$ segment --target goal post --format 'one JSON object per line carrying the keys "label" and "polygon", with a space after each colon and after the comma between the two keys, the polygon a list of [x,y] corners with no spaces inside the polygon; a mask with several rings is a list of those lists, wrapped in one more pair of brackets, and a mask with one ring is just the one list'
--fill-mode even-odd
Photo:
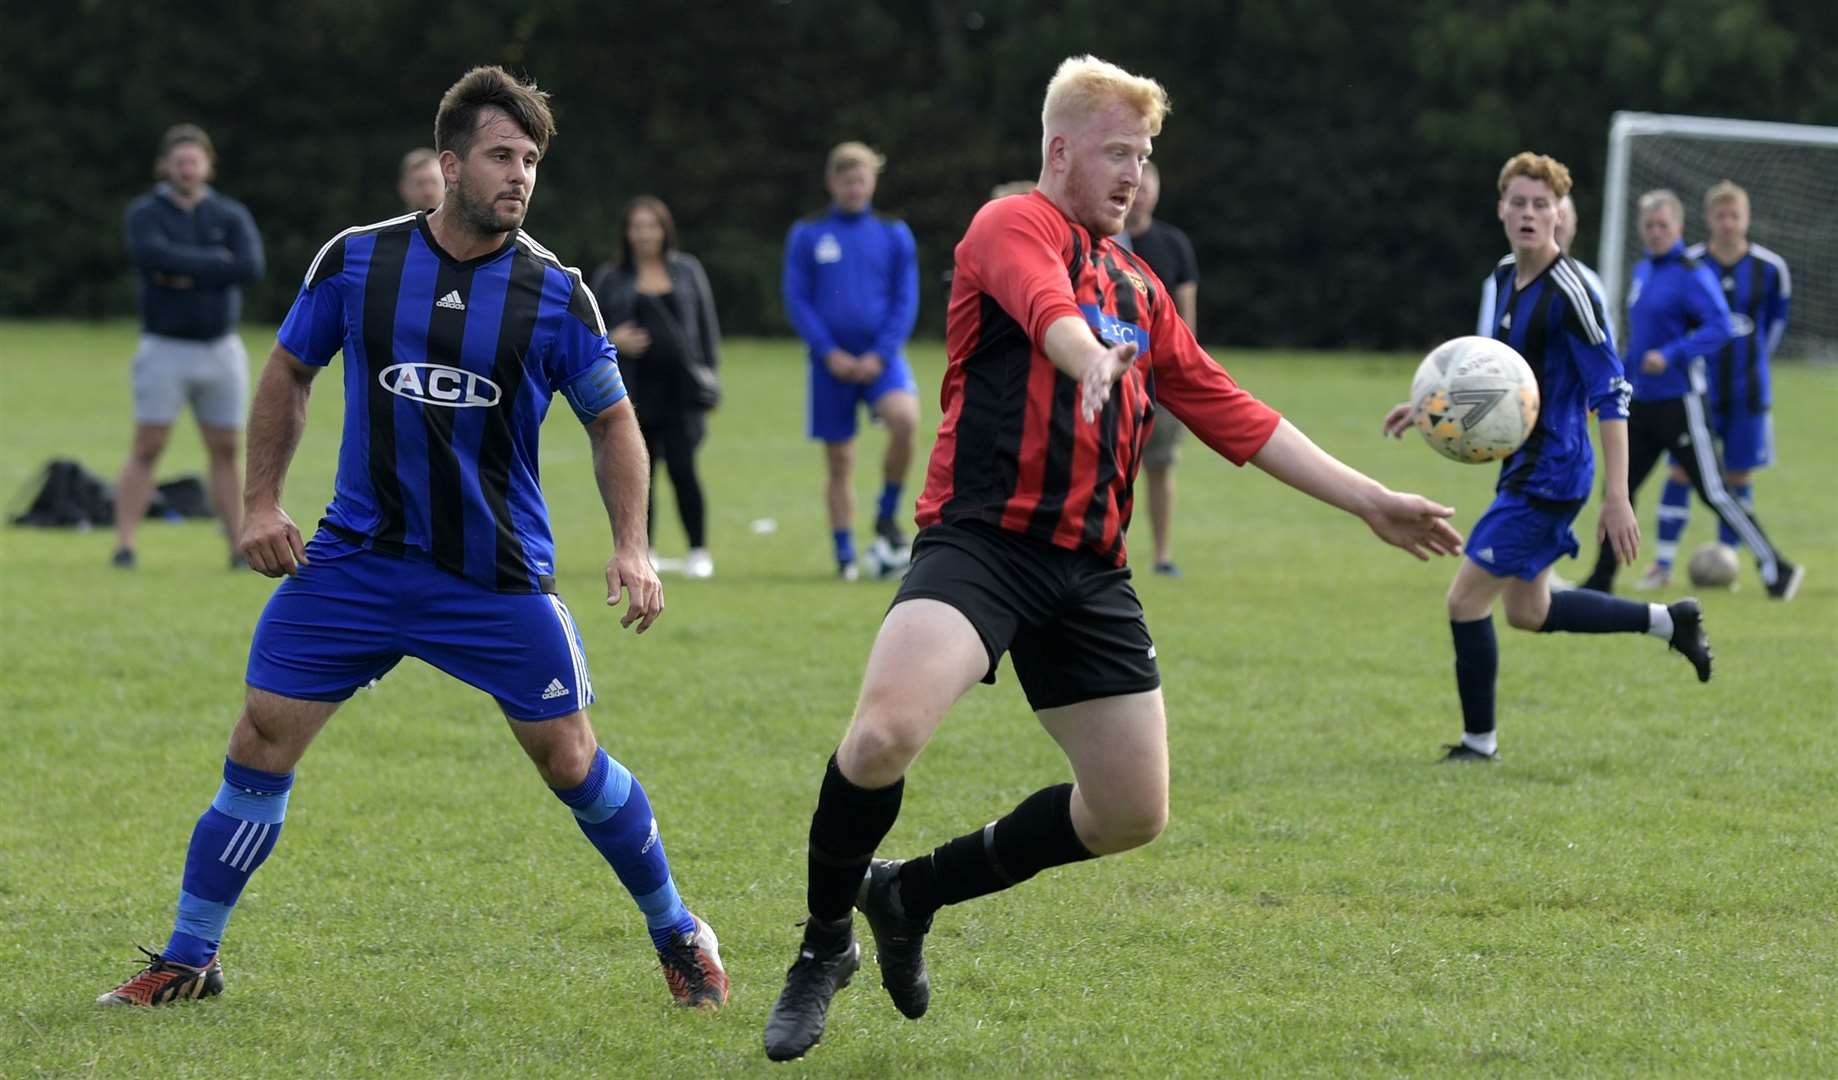
{"label": "goal post", "polygon": [[1776,252],[1788,263],[1793,291],[1788,330],[1780,355],[1838,362],[1838,127],[1620,111],[1611,118],[1598,267],[1607,295],[1604,299],[1625,340],[1625,313],[1621,304],[1632,265],[1644,254],[1632,205],[1643,191],[1664,187],[1675,191],[1686,205],[1686,243],[1708,239],[1702,203],[1704,191],[1721,180],[1730,179],[1749,191],[1752,207],[1750,240]]}

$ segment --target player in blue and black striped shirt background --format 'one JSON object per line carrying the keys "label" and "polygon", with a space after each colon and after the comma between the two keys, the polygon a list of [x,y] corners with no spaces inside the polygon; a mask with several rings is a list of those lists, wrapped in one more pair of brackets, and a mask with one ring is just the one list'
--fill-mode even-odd
{"label": "player in blue and black striped shirt background", "polygon": [[[1731,336],[1724,346],[1706,358],[1710,429],[1716,436],[1725,492],[1753,514],[1752,471],[1774,463],[1770,363],[1786,330],[1792,280],[1784,258],[1749,239],[1750,205],[1746,190],[1726,179],[1708,190],[1704,202],[1711,240],[1687,247],[1687,255],[1702,262],[1718,281],[1730,311]],[[1678,543],[1689,521],[1691,484],[1675,453],[1660,504],[1655,568],[1641,584],[1662,585],[1668,582]],[[1732,548],[1743,544],[1741,534],[1727,522],[1719,521],[1719,541]]]}
{"label": "player in blue and black striped shirt background", "polygon": [[[1636,493],[1649,472],[1669,453],[1701,497],[1751,550],[1770,597],[1791,601],[1805,571],[1780,555],[1754,516],[1724,487],[1706,406],[1710,392],[1704,357],[1717,355],[1732,338],[1730,309],[1713,269],[1688,252],[1683,242],[1684,207],[1674,191],[1659,189],[1644,193],[1638,200],[1640,233],[1647,253],[1633,268],[1628,293],[1628,334],[1623,361],[1634,390],[1629,422],[1629,493]],[[1583,587],[1609,593],[1619,562],[1605,543]],[[1656,565],[1641,583],[1649,588],[1665,583],[1668,576]]]}
{"label": "player in blue and black striped shirt background", "polygon": [[[231,735],[220,790],[192,832],[173,934],[142,972],[99,1000],[106,1004],[157,1005],[221,993],[220,941],[239,894],[278,840],[298,760],[341,702],[412,655],[494,696],[519,743],[642,910],[670,989],[679,1004],[718,1009],[728,994],[714,933],[680,900],[645,791],[629,771],[599,748],[585,709],[595,699],[580,636],[554,585],[553,544],[536,472],[538,431],[554,394],[563,394],[587,429],[596,479],[616,535],[606,575],[608,605],[631,594],[621,625],[646,630],[663,609],[662,590],[647,556],[645,449],[594,299],[578,275],[520,229],[553,127],[546,94],[492,66],[469,71],[442,99],[435,127],[446,196],[439,208],[341,232],[316,257],[262,374],[251,413],[243,551],[256,571],[284,580],[260,617],[250,651],[245,705]],[[343,351],[346,409],[335,493],[317,534],[307,543],[279,503],[283,479],[303,431],[313,376]]]}

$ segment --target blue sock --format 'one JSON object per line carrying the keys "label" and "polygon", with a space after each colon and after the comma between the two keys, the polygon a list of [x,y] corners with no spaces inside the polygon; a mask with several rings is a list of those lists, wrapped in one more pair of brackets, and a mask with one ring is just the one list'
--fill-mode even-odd
{"label": "blue sock", "polygon": [[1492,619],[1490,615],[1479,620],[1450,623],[1455,647],[1455,674],[1463,716],[1464,732],[1469,735],[1491,735],[1495,729],[1495,687],[1498,663],[1498,648]]}
{"label": "blue sock", "polygon": [[174,930],[162,954],[165,959],[196,967],[205,964],[217,951],[233,908],[250,876],[268,857],[279,837],[294,774],[275,774],[241,766],[226,758],[221,789],[195,825],[187,855]]}
{"label": "blue sock", "polygon": [[899,482],[886,482],[879,498],[877,521],[893,520],[897,512],[903,488]]}
{"label": "blue sock", "polygon": [[694,921],[678,895],[648,799],[635,776],[599,748],[587,777],[578,787],[554,792],[574,812],[581,830],[607,860],[644,915],[654,946],[662,948],[678,935],[694,930]]}
{"label": "blue sock", "polygon": [[[1753,484],[1727,484],[1726,489],[1744,508],[1753,513]],[[1739,548],[1743,545],[1741,539],[1729,524],[1720,520],[1718,536],[1721,543],[1734,548]]]}
{"label": "blue sock", "polygon": [[839,565],[845,565],[856,561],[856,556],[850,529],[839,529],[832,532],[836,560]]}
{"label": "blue sock", "polygon": [[1645,633],[1649,626],[1649,604],[1586,589],[1575,589],[1551,594],[1546,620],[1537,632],[1610,633]]}
{"label": "blue sock", "polygon": [[1679,482],[1668,476],[1661,493],[1657,514],[1658,526],[1655,554],[1656,563],[1669,571],[1676,559],[1680,539],[1689,522],[1691,487],[1688,482]]}

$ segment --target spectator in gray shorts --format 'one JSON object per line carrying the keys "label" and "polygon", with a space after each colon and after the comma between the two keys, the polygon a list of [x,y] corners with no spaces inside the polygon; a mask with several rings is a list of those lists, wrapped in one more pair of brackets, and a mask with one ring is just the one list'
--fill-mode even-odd
{"label": "spectator in gray shorts", "polygon": [[142,336],[131,366],[136,426],[131,450],[117,481],[115,566],[134,568],[136,531],[150,501],[154,466],[169,440],[171,426],[188,402],[199,425],[209,459],[209,492],[229,539],[232,569],[243,564],[234,551],[242,513],[238,446],[248,395],[248,359],[236,330],[242,302],[241,287],[261,279],[265,267],[261,239],[246,207],[209,187],[215,158],[210,137],[196,125],[180,124],[164,133],[155,165],[156,186],[129,206],[125,215],[126,241],[138,272]]}
{"label": "spectator in gray shorts", "polygon": [[[1152,162],[1144,164],[1142,179],[1128,214],[1125,233],[1115,239],[1131,241],[1128,246],[1149,265],[1170,291],[1181,319],[1197,333],[1196,315],[1198,280],[1197,263],[1191,241],[1181,229],[1153,217],[1160,195],[1160,181],[1158,168]],[[1143,456],[1154,549],[1153,572],[1170,577],[1181,574],[1171,555],[1172,525],[1175,494],[1174,467],[1178,459],[1177,443],[1186,429],[1167,410],[1158,410]]]}

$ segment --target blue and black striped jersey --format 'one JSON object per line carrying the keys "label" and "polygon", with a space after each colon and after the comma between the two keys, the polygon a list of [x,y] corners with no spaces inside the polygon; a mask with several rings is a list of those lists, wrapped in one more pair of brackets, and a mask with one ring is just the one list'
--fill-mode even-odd
{"label": "blue and black striped jersey", "polygon": [[1604,303],[1587,285],[1574,260],[1562,253],[1544,270],[1522,288],[1516,287],[1516,262],[1513,254],[1500,259],[1493,274],[1496,295],[1491,335],[1513,347],[1526,360],[1537,380],[1541,401],[1537,424],[1523,446],[1503,461],[1498,489],[1554,501],[1568,502],[1587,498],[1593,481],[1593,453],[1587,428],[1588,412],[1596,411],[1600,420],[1626,420],[1630,391],[1610,336]]}
{"label": "blue and black striped jersey", "polygon": [[598,361],[615,358],[595,302],[576,271],[518,229],[497,251],[461,263],[436,245],[423,212],[341,232],[320,250],[279,333],[280,344],[308,365],[324,366],[343,349],[346,411],[334,496],[322,524],[372,550],[430,559],[440,567],[498,592],[554,592],[554,545],[538,480],[538,434],[552,397],[576,379],[606,377]]}
{"label": "blue and black striped jersey", "polygon": [[1792,281],[1784,258],[1759,244],[1750,244],[1748,251],[1731,265],[1721,264],[1702,242],[1687,249],[1687,254],[1709,268],[1720,284],[1731,315],[1731,337],[1727,344],[1708,358],[1709,394],[1716,410],[1759,414],[1771,408],[1770,362],[1786,329]]}

